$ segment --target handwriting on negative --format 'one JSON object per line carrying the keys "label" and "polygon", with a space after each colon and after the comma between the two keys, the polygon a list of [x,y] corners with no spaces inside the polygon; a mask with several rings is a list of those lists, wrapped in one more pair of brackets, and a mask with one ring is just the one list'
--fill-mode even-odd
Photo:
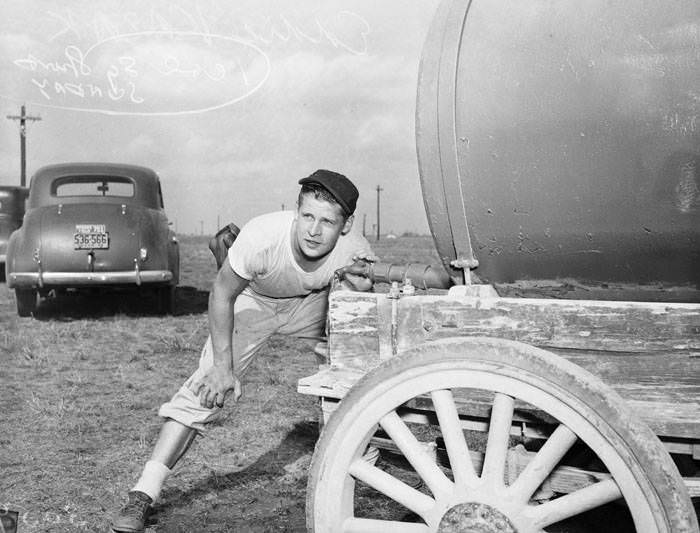
{"label": "handwriting on negative", "polygon": [[[193,32],[150,31],[120,35],[103,40],[85,50],[73,45],[67,46],[60,60],[46,60],[31,53],[13,62],[16,66],[31,73],[31,83],[39,93],[41,103],[49,103],[62,108],[113,114],[165,115],[195,113],[229,105],[253,94],[263,85],[270,73],[270,62],[266,53],[253,44],[231,37]],[[192,107],[183,109],[183,101],[190,101]],[[124,103],[130,104],[129,110],[124,110]]]}
{"label": "handwriting on negative", "polygon": [[[285,45],[291,41],[319,45],[323,42],[353,55],[366,55],[369,24],[361,17],[349,11],[342,11],[333,19],[340,27],[334,32],[315,18],[315,34],[309,30],[304,31],[281,15],[280,24],[267,29],[246,23],[244,35],[223,35],[210,32],[206,23],[195,31],[177,30],[173,28],[120,33],[116,31],[100,32],[96,43],[88,47],[70,43],[52,55],[29,53],[13,62],[24,75],[25,86],[35,105],[114,115],[177,115],[197,113],[227,106],[251,96],[263,86],[271,72],[271,61],[262,47]],[[83,29],[73,24],[51,37],[50,41],[73,34],[80,43],[84,41]],[[74,17],[60,17],[67,22]],[[109,25],[113,31],[119,26]]]}

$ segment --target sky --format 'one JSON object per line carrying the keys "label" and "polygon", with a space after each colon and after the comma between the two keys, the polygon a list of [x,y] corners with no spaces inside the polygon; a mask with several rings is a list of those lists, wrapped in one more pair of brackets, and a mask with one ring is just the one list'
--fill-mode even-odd
{"label": "sky", "polygon": [[[27,176],[43,165],[75,161],[120,162],[152,167],[162,179],[166,212],[179,233],[214,233],[216,226],[231,222],[241,225],[254,216],[295,205],[298,180],[321,167],[344,173],[356,183],[360,192],[355,224],[372,235],[376,221],[377,186],[381,186],[381,231],[428,233],[418,175],[414,127],[416,88],[421,48],[438,0],[403,1],[335,0],[138,1],[106,0],[98,2],[27,0],[0,1],[0,104],[4,115],[18,115],[24,103],[28,115],[42,118],[27,124]],[[0,120],[0,185],[20,184],[19,121]]]}

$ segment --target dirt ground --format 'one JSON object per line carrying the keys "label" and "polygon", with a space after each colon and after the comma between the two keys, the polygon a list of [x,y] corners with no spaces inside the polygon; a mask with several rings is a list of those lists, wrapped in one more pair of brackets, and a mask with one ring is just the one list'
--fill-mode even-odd
{"label": "dirt ground", "polygon": [[[181,237],[181,282],[177,292],[176,316],[159,317],[148,295],[127,294],[66,295],[43,301],[36,318],[17,318],[13,292],[0,282],[0,411],[2,415],[0,438],[0,508],[19,512],[19,533],[48,532],[107,531],[110,518],[136,480],[161,427],[157,410],[192,372],[207,334],[206,309],[208,292],[216,267],[202,237]],[[247,376],[242,401],[228,409],[226,420],[196,442],[167,483],[148,532],[201,532],[304,531],[306,474],[318,433],[318,407],[316,399],[296,393],[296,380],[317,371],[317,363],[309,343],[277,336],[268,344]],[[411,252],[413,261],[435,261],[430,237],[381,242],[375,249],[386,260],[407,260],[402,255]]]}
{"label": "dirt ground", "polygon": [[[158,434],[161,422],[156,412],[196,367],[199,351],[207,335],[206,307],[209,288],[216,270],[203,237],[181,237],[182,269],[175,316],[162,317],[155,313],[155,303],[147,295],[127,294],[66,295],[43,301],[36,318],[17,318],[13,292],[0,282],[0,516],[7,509],[19,512],[19,533],[50,532],[106,532],[111,517],[135,482]],[[305,531],[305,498],[307,471],[319,432],[317,399],[296,393],[297,380],[318,370],[311,343],[275,336],[258,358],[245,380],[243,398],[205,438],[199,438],[168,480],[148,533]],[[430,237],[405,237],[375,244],[375,250],[384,261],[438,263]],[[611,516],[564,525],[558,532],[623,531]],[[383,505],[368,494],[362,505]]]}

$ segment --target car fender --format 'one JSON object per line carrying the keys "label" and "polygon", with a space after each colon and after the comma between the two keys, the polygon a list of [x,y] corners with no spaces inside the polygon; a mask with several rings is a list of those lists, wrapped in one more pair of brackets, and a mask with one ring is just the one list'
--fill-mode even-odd
{"label": "car fender", "polygon": [[35,210],[26,211],[23,221],[22,226],[11,234],[8,242],[6,262],[6,270],[8,287],[12,288],[13,286],[10,274],[14,272],[35,272],[39,269],[33,254],[41,247],[40,226],[37,219],[41,215]]}

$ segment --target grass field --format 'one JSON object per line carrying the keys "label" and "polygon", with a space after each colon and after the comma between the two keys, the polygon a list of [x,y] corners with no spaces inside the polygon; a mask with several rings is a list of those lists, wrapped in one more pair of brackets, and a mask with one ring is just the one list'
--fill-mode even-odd
{"label": "grass field", "polygon": [[[154,302],[137,294],[67,295],[43,301],[36,318],[17,318],[13,292],[0,282],[0,515],[7,509],[19,512],[19,533],[105,531],[115,510],[119,508],[148,458],[161,424],[156,411],[194,370],[207,333],[206,307],[209,287],[215,274],[215,264],[203,237],[181,237],[181,282],[177,292],[177,310],[174,316],[157,316]],[[196,442],[167,483],[148,533],[305,531],[305,497],[307,472],[319,431],[317,399],[296,393],[297,379],[317,372],[317,363],[310,344],[278,335],[265,347],[245,379],[243,399],[234,407],[227,407],[225,420]],[[431,237],[402,237],[372,245],[382,261],[438,263]],[[620,524],[607,517],[567,524],[550,531],[565,533],[622,531]],[[381,500],[366,496],[361,502],[374,512],[383,513]]]}
{"label": "grass field", "polygon": [[[196,367],[199,351],[207,335],[206,306],[208,291],[215,272],[215,263],[202,237],[181,237],[182,269],[175,316],[163,317],[151,312],[154,303],[132,294],[104,295],[67,295],[43,302],[36,318],[17,318],[13,292],[0,283],[0,411],[2,415],[0,438],[0,509],[19,511],[19,533],[48,532],[107,531],[110,517],[138,476],[161,426],[156,412]],[[305,528],[304,512],[306,472],[318,433],[316,399],[296,393],[296,380],[318,370],[310,346],[301,341],[276,336],[261,354],[244,384],[244,396],[220,426],[214,427],[207,438],[199,439],[168,481],[150,532],[301,531]],[[373,247],[384,261],[436,261],[429,236],[382,241]]]}

